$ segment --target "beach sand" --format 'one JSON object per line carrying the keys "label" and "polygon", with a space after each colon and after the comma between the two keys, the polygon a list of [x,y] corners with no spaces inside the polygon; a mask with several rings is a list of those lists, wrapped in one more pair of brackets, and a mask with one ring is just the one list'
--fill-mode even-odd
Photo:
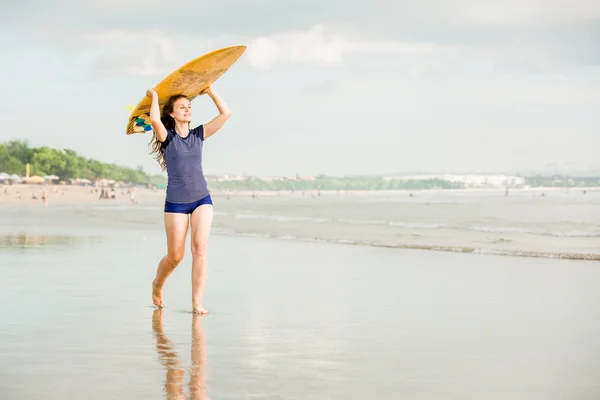
{"label": "beach sand", "polygon": [[595,399],[600,393],[597,337],[600,327],[598,314],[600,273],[595,263],[534,259],[487,256],[341,246],[270,239],[212,236],[210,248],[210,270],[205,303],[213,314],[199,320],[190,313],[190,252],[165,286],[165,309],[158,315],[150,305],[150,282],[165,245],[161,231],[153,227],[126,229],[110,223],[94,224],[89,220],[87,230],[54,235],[52,225],[43,228],[48,233],[4,235],[1,248],[3,256],[0,300],[3,305],[0,381],[2,395],[9,399],[118,398],[165,399],[165,391],[188,393],[199,385],[213,398],[358,399],[407,397],[413,399],[459,398],[464,399]]}
{"label": "beach sand", "polygon": [[123,212],[103,200],[44,208],[21,205],[0,210],[0,294],[1,314],[0,335],[0,399],[127,398],[161,399],[170,394],[204,391],[213,399],[269,398],[278,399],[442,399],[597,399],[600,395],[600,347],[597,339],[600,334],[600,272],[597,262],[466,254],[310,243],[292,240],[212,234],[209,246],[209,275],[204,304],[212,314],[198,319],[191,314],[189,241],[184,260],[169,279],[164,289],[165,309],[159,314],[152,308],[150,284],[165,246],[161,209],[147,196],[152,206],[122,204]]}
{"label": "beach sand", "polygon": [[[15,185],[0,185],[0,208],[13,208],[16,206],[22,206],[26,207],[33,206],[44,206],[42,199],[42,195],[45,190],[48,195],[47,206],[61,205],[64,206],[72,205],[93,204],[106,204],[106,202],[110,202],[114,204],[131,204],[132,202],[126,188],[117,188],[115,191],[115,199],[100,199],[101,189],[85,186],[62,185],[13,184]],[[153,190],[146,188],[135,188],[135,200],[141,203],[148,203],[159,204],[164,198],[165,193],[164,190]],[[35,202],[33,197],[36,197]]]}
{"label": "beach sand", "polygon": [[[131,204],[127,188],[119,188],[115,189],[116,199],[99,199],[101,189],[88,186],[23,184],[5,185],[0,185],[0,208],[13,207],[17,205],[36,204],[43,204],[40,200],[44,189],[48,194],[48,204],[67,205],[90,204],[100,201],[104,202],[108,200],[117,204]],[[307,198],[317,199],[322,198],[332,199],[363,198],[368,197],[377,199],[393,195],[407,196],[414,194],[418,196],[422,194],[440,193],[440,190],[428,190],[416,191],[406,190],[386,191],[334,190],[278,191],[226,190],[211,190],[211,195],[224,199],[235,199],[252,200],[264,198],[270,199]],[[164,189],[151,189],[140,187],[134,189],[136,193],[135,199],[141,204],[162,206],[166,194]],[[514,190],[510,193],[539,196],[543,193],[551,195],[558,192],[565,192],[565,188],[531,188]],[[451,193],[468,194],[504,193],[502,190],[488,190],[474,189],[472,190],[443,190],[442,193],[453,194]],[[574,193],[585,191],[591,195],[600,195],[600,188],[573,188],[569,190]],[[33,194],[38,198],[35,204],[32,199]]]}

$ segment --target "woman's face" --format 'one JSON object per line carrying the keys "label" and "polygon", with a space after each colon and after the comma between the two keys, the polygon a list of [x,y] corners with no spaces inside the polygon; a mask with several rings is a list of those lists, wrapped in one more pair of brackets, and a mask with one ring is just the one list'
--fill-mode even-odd
{"label": "woman's face", "polygon": [[178,122],[190,122],[192,118],[191,104],[189,100],[184,98],[180,98],[174,102],[173,107],[173,111],[170,115]]}

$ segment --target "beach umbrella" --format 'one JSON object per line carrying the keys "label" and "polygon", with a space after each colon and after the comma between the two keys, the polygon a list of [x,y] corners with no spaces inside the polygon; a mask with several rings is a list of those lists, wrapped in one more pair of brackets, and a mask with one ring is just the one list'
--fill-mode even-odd
{"label": "beach umbrella", "polygon": [[46,180],[58,180],[59,178],[58,176],[54,175],[47,175],[49,176],[44,176],[43,179]]}
{"label": "beach umbrella", "polygon": [[44,181],[44,179],[42,177],[38,176],[34,176],[27,178],[27,183],[43,183]]}
{"label": "beach umbrella", "polygon": [[0,172],[0,180],[6,179],[10,176],[8,174],[4,172]]}
{"label": "beach umbrella", "polygon": [[18,181],[22,180],[21,179],[18,175],[14,174],[13,174],[9,176],[8,179]]}

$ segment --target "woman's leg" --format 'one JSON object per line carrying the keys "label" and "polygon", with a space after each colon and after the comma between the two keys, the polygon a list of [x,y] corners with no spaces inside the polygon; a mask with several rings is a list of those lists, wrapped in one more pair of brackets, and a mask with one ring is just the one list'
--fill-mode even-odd
{"label": "woman's leg", "polygon": [[167,239],[167,254],[161,260],[158,266],[155,279],[152,283],[152,296],[154,305],[158,307],[162,307],[162,288],[167,278],[173,271],[181,261],[184,255],[185,247],[185,243],[188,227],[189,219],[188,214],[174,213],[164,213],[164,221]]}
{"label": "woman's leg", "polygon": [[193,313],[206,314],[209,312],[202,307],[202,300],[207,272],[207,246],[213,218],[213,206],[210,204],[205,204],[196,208],[193,212],[190,218],[191,232],[191,250],[193,258],[192,265],[192,293]]}

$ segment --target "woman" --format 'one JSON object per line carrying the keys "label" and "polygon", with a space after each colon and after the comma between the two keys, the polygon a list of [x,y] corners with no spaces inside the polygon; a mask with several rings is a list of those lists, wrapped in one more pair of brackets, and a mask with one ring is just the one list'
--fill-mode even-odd
{"label": "woman", "polygon": [[195,314],[208,314],[207,310],[202,307],[202,299],[207,271],[207,245],[213,217],[213,204],[202,169],[203,141],[218,131],[230,117],[231,111],[211,86],[204,92],[210,96],[219,111],[219,115],[207,123],[190,130],[189,126],[192,116],[190,100],[181,94],[171,97],[160,112],[158,95],[154,89],[149,89],[146,94],[152,98],[150,118],[154,134],[152,152],[163,169],[167,170],[168,180],[164,211],[164,221],[167,239],[167,253],[160,261],[152,287],[152,295],[154,306],[163,307],[162,288],[167,278],[181,261],[184,255],[188,224],[191,228],[192,278],[192,309]]}

